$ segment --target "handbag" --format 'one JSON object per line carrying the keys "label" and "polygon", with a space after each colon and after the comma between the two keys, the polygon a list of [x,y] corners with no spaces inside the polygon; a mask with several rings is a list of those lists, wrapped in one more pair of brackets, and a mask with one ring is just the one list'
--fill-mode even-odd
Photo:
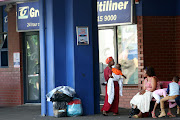
{"label": "handbag", "polygon": [[130,118],[135,115],[139,114],[140,110],[136,108],[135,109],[133,108],[130,110],[129,117]]}

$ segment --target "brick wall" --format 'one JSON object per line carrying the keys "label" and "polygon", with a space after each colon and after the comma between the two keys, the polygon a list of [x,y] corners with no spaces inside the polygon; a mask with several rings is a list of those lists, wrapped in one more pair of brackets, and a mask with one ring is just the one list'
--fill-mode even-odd
{"label": "brick wall", "polygon": [[176,59],[178,52],[178,48],[177,44],[178,42],[175,36],[176,34],[176,28],[175,30],[176,22],[176,17],[174,16],[144,16],[143,24],[144,44],[144,51],[143,49],[144,55],[144,62],[145,66],[152,66],[154,67],[158,78],[162,81],[164,81],[171,80],[173,76],[177,75],[176,70],[180,64],[177,64],[178,60]]}
{"label": "brick wall", "polygon": [[130,101],[135,94],[137,94],[138,91],[138,87],[136,86],[132,87],[134,86],[124,86],[123,89],[123,96],[120,96],[119,103],[119,107],[126,108],[130,108],[131,106],[130,105]]}
{"label": "brick wall", "polygon": [[175,41],[176,39],[175,43],[176,49],[175,48],[176,54],[175,63],[176,67],[175,65],[176,69],[176,72],[174,73],[180,77],[180,16],[176,16],[175,27]]}
{"label": "brick wall", "polygon": [[[7,68],[0,68],[0,106],[10,106],[19,105],[23,103],[23,88],[22,75],[20,71],[23,69],[21,68],[14,68],[13,63],[13,53],[16,52],[21,52],[21,59],[22,61],[22,51],[20,50],[22,45],[21,44],[21,40],[22,38],[20,33],[16,32],[16,10],[15,5],[12,10],[8,13],[8,40],[9,60],[9,67]],[[22,66],[22,62],[21,61],[21,66]]]}

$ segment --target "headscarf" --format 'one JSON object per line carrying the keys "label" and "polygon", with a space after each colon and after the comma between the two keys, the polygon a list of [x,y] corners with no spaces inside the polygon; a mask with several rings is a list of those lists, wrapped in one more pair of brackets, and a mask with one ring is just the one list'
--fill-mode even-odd
{"label": "headscarf", "polygon": [[106,64],[110,64],[108,63],[114,60],[113,59],[112,57],[108,57],[106,60]]}

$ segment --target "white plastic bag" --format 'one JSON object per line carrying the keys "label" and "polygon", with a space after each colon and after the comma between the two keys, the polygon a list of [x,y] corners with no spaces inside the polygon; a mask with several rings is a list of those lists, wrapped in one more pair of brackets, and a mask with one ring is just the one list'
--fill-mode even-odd
{"label": "white plastic bag", "polygon": [[46,95],[47,101],[50,101],[50,99],[55,92],[58,91],[63,93],[71,97],[75,97],[74,96],[76,93],[74,89],[68,86],[61,86],[57,87],[52,90]]}

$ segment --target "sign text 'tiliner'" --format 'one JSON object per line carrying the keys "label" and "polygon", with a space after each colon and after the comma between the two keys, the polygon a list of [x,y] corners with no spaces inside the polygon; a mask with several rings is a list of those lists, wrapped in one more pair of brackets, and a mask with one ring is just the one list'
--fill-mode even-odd
{"label": "sign text 'tiliner'", "polygon": [[126,9],[129,2],[130,1],[118,2],[112,2],[112,0],[109,1],[109,0],[101,2],[97,2],[97,11],[99,12],[108,11],[121,10]]}

